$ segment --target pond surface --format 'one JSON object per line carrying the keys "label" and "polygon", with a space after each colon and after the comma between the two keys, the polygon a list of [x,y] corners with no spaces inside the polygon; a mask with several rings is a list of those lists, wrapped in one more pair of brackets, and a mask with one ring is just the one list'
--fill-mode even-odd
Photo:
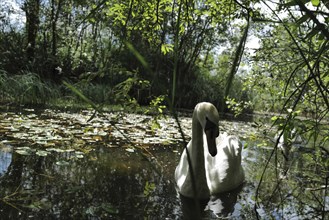
{"label": "pond surface", "polygon": [[[85,111],[78,113],[70,113],[48,110],[36,112],[30,108],[20,112],[2,112],[0,119],[0,219],[184,219],[192,219],[196,216],[194,202],[177,194],[174,184],[174,171],[183,148],[182,140],[175,120],[169,117],[159,120],[160,128],[153,130],[154,122],[151,116],[128,114],[117,115],[111,114],[93,117],[93,112]],[[255,219],[258,215],[258,219],[329,219],[328,175],[328,158],[320,155],[311,148],[300,144],[289,151],[289,157],[285,160],[280,150],[276,150],[274,142],[270,137],[274,137],[275,129],[271,129],[269,125],[258,127],[252,122],[237,122],[222,120],[220,129],[239,136],[245,147],[243,151],[243,164],[246,175],[246,182],[242,187],[234,191],[216,196],[207,201],[200,201],[202,219]],[[180,122],[187,139],[191,138],[191,119],[187,117],[180,117]]]}

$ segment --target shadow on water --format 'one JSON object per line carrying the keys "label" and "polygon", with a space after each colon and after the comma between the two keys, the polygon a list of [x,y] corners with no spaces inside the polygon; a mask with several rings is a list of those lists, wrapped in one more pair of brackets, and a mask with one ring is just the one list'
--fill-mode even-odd
{"label": "shadow on water", "polygon": [[158,218],[163,219],[167,217],[174,219],[180,214],[175,212],[178,203],[175,190],[170,178],[156,173],[150,166],[148,162],[134,153],[128,152],[121,148],[110,149],[99,148],[82,159],[74,159],[74,153],[58,153],[43,157],[35,155],[25,156],[14,153],[10,164],[6,173],[0,177],[0,195],[1,201],[0,216],[10,219],[26,219],[30,218],[39,219],[62,219],[69,218],[100,219],[104,218],[123,219],[129,219]]}
{"label": "shadow on water", "polygon": [[226,218],[229,216],[232,218],[240,216],[234,216],[235,204],[236,206],[238,196],[241,192],[243,188],[243,184],[236,189],[229,192],[223,193],[213,196],[209,199],[203,200],[198,200],[196,204],[194,199],[189,198],[182,195],[180,195],[181,205],[182,210],[183,214],[183,219],[197,219],[201,216],[202,219],[207,219]]}
{"label": "shadow on water", "polygon": [[[150,166],[149,162],[135,153],[129,152],[122,148],[109,148],[99,147],[81,159],[74,158],[74,152],[54,153],[45,157],[34,155],[24,156],[11,151],[9,147],[0,149],[0,157],[3,171],[0,177],[0,216],[12,219],[94,219],[196,219],[194,200],[178,195],[174,187],[172,172],[175,168],[178,157],[173,153],[173,149],[167,147],[153,152],[156,157],[161,159],[160,163],[164,164],[164,170],[160,175]],[[242,191],[242,186],[239,189],[213,197],[209,200],[201,201],[202,218],[211,219],[228,216],[233,213],[238,194]]]}

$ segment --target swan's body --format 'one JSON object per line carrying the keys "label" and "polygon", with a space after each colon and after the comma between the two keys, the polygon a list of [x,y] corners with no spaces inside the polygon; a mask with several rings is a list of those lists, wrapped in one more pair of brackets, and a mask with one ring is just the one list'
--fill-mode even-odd
{"label": "swan's body", "polygon": [[[241,164],[241,152],[242,148],[237,138],[233,136],[228,136],[226,133],[219,135],[218,125],[219,117],[217,109],[211,104],[206,102],[202,102],[195,106],[192,121],[192,138],[187,147],[191,159],[195,181],[197,198],[207,198],[211,195],[228,191],[237,188],[244,180],[244,173]],[[175,171],[175,179],[179,193],[187,197],[194,197],[191,173],[190,173],[186,150],[184,149],[180,159],[180,161]]]}

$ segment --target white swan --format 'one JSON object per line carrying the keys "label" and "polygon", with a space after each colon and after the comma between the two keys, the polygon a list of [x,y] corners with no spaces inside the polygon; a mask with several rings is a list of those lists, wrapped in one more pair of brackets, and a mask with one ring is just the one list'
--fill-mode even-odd
{"label": "white swan", "polygon": [[[187,147],[191,160],[195,179],[196,192],[199,199],[208,198],[212,195],[232,190],[236,188],[242,184],[244,180],[244,172],[241,163],[241,153],[242,147],[239,142],[237,137],[227,135],[226,133],[219,135],[219,127],[218,129],[219,115],[215,106],[210,103],[203,102],[196,105],[193,113],[192,124],[192,138],[188,144]],[[194,194],[192,184],[192,180],[189,169],[186,150],[184,149],[180,159],[180,161],[175,171],[175,177],[177,188],[180,194],[187,197],[194,197]]]}

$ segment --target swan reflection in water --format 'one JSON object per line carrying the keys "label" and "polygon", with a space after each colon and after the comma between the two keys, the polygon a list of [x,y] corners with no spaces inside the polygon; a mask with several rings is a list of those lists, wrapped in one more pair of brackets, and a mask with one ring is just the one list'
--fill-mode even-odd
{"label": "swan reflection in water", "polygon": [[[239,194],[242,190],[244,184],[241,184],[239,187],[231,191],[211,196],[209,199],[201,199],[197,200],[197,205],[200,207],[197,207],[194,199],[179,194],[184,219],[191,220],[203,218],[212,219],[229,217],[234,213],[235,209],[235,205]],[[239,217],[238,215],[234,217]]]}

